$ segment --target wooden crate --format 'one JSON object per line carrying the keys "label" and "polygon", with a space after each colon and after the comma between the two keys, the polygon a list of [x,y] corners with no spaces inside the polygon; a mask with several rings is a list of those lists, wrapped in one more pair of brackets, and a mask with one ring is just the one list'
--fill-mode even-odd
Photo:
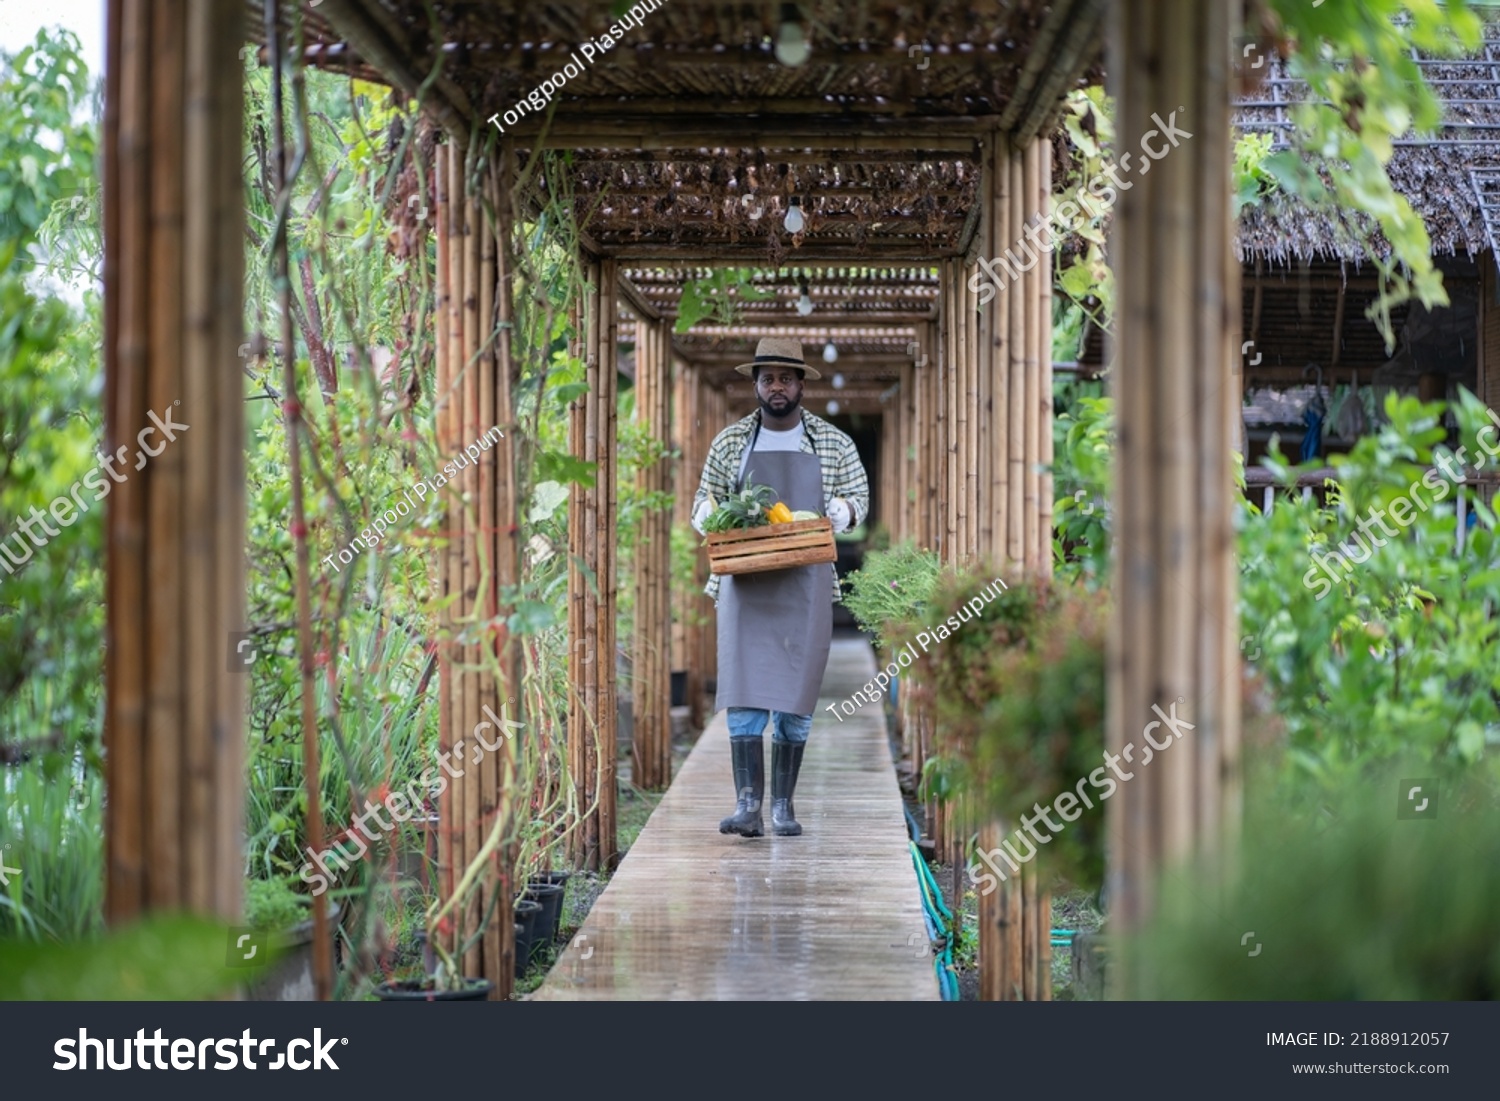
{"label": "wooden crate", "polygon": [[707,541],[711,572],[718,575],[757,573],[836,561],[837,555],[830,519],[820,518],[708,534]]}

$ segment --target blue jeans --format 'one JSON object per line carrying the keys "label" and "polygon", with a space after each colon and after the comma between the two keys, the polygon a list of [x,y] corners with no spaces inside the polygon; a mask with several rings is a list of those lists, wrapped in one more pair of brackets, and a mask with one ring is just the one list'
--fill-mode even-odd
{"label": "blue jeans", "polygon": [[762,737],[769,716],[773,723],[773,741],[791,743],[806,743],[810,731],[812,716],[749,708],[731,707],[727,709],[730,737]]}

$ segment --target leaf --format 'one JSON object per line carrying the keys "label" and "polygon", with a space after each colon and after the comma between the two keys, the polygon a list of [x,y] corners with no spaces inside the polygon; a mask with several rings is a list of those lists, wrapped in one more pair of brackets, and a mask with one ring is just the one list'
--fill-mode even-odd
{"label": "leaf", "polygon": [[577,484],[586,489],[594,487],[596,480],[596,464],[565,453],[549,451],[538,453],[536,463],[536,474],[539,479]]}
{"label": "leaf", "polygon": [[528,522],[537,523],[550,519],[558,509],[567,502],[569,495],[568,487],[552,479],[537,484],[533,490],[532,505],[528,513]]}
{"label": "leaf", "polygon": [[551,627],[559,620],[551,606],[544,602],[532,600],[521,600],[516,604],[512,613],[506,620],[507,628],[514,633],[520,635],[534,635],[539,634]]}

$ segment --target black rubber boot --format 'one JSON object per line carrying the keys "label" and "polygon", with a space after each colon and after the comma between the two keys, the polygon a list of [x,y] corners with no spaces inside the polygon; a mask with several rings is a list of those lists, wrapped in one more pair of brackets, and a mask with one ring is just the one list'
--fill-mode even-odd
{"label": "black rubber boot", "polygon": [[806,743],[772,742],[772,805],[771,809],[772,831],[776,836],[796,836],[802,834],[802,828],[796,820],[792,797],[795,789]]}
{"label": "black rubber boot", "polygon": [[760,837],[764,832],[762,809],[764,790],[764,756],[762,736],[734,737],[730,738],[734,779],[737,795],[736,813],[720,821],[720,832],[748,837]]}

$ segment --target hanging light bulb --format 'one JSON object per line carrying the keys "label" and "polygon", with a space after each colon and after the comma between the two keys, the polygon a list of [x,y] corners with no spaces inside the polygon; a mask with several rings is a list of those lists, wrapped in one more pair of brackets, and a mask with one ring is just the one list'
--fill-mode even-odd
{"label": "hanging light bulb", "polygon": [[774,51],[778,62],[787,67],[796,67],[805,63],[809,58],[811,50],[801,23],[801,14],[796,4],[784,3],[781,8],[781,20]]}
{"label": "hanging light bulb", "polygon": [[835,373],[831,379],[831,385],[836,390],[840,390],[844,388],[845,384],[845,377],[840,373]]}
{"label": "hanging light bulb", "polygon": [[801,293],[796,305],[797,313],[802,316],[808,316],[813,311],[814,305],[810,296],[808,281],[804,277],[800,282]]}
{"label": "hanging light bulb", "polygon": [[840,409],[840,403],[836,400],[829,400],[825,409],[830,416],[837,415]]}
{"label": "hanging light bulb", "polygon": [[790,200],[790,204],[784,219],[784,226],[788,232],[794,234],[799,233],[805,228],[805,218],[802,211],[799,198],[793,196]]}
{"label": "hanging light bulb", "polygon": [[838,352],[834,343],[830,339],[825,345],[823,352],[823,357],[824,361],[831,364],[837,361],[838,357]]}

